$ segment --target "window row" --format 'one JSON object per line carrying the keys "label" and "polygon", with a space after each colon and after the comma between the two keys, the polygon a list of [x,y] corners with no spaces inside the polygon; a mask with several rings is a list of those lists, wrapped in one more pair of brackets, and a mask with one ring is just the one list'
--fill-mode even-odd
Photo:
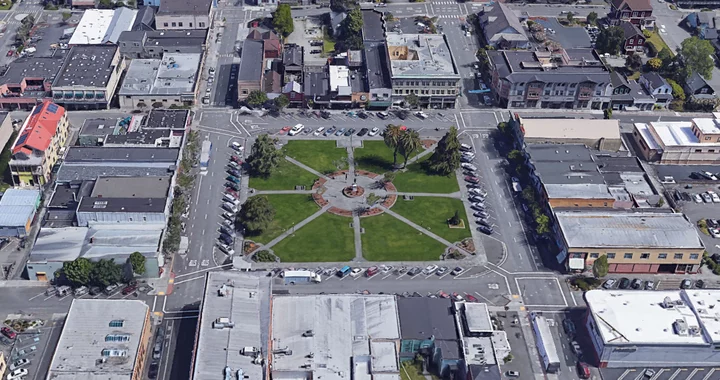
{"label": "window row", "polygon": [[[623,258],[626,259],[634,259],[637,254],[635,253],[624,253]],[[683,253],[675,253],[672,258],[676,260],[682,259],[685,257]],[[650,253],[640,253],[639,259],[650,259]],[[665,253],[660,253],[657,255],[657,259],[667,259],[669,254]],[[699,254],[694,253],[689,255],[689,260],[695,260],[699,259]],[[607,253],[607,259],[616,259],[616,253]],[[590,253],[589,256],[592,259],[596,259],[599,257],[599,253]]]}

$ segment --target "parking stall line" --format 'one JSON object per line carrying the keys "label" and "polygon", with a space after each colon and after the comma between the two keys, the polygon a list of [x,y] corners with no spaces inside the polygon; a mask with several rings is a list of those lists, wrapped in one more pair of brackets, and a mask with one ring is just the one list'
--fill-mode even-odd
{"label": "parking stall line", "polygon": [[651,377],[650,380],[655,380],[661,376],[663,372],[669,371],[671,370],[663,368],[659,370],[658,370],[656,374]]}
{"label": "parking stall line", "polygon": [[41,292],[43,293],[40,293],[28,299],[28,301],[32,301],[32,300],[41,296],[45,295],[45,292]]}
{"label": "parking stall line", "polygon": [[686,378],[686,380],[690,380],[699,372],[704,370],[704,368],[694,368],[690,375]]}
{"label": "parking stall line", "polygon": [[633,369],[626,369],[617,380],[622,380],[632,371],[636,371]]}
{"label": "parking stall line", "polygon": [[715,368],[712,368],[708,373],[703,379],[704,380],[708,380],[712,375],[715,371]]}
{"label": "parking stall line", "polygon": [[42,301],[46,301],[50,299],[50,298],[57,297],[54,295],[52,295],[47,297]]}
{"label": "parking stall line", "polygon": [[686,371],[688,370],[686,369],[677,369],[673,374],[668,380],[674,380],[681,372]]}

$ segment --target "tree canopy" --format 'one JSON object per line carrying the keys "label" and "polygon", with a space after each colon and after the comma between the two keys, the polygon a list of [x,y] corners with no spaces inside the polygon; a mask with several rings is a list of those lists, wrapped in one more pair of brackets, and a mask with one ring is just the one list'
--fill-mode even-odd
{"label": "tree canopy", "polygon": [[707,79],[711,79],[712,75],[712,70],[715,65],[714,61],[712,57],[715,53],[714,49],[710,41],[704,40],[695,36],[685,39],[681,44],[680,52],[688,75],[697,72]]}
{"label": "tree canopy", "polygon": [[458,168],[460,167],[460,143],[458,139],[457,128],[453,125],[448,132],[442,137],[429,160],[429,169],[433,172],[443,175],[448,175]]}
{"label": "tree canopy", "polygon": [[88,259],[83,257],[79,257],[73,261],[65,262],[64,261],[62,269],[67,279],[73,283],[77,285],[84,285],[89,283],[90,279],[90,275],[93,268],[93,263]]}
{"label": "tree canopy", "polygon": [[267,102],[268,98],[266,93],[260,90],[254,90],[249,93],[247,99],[246,97],[246,102],[250,105],[255,107],[260,106]]}
{"label": "tree canopy", "polygon": [[278,4],[276,10],[272,14],[272,23],[275,30],[284,37],[289,36],[293,32],[294,28],[293,20],[291,12],[291,8],[289,4]]}
{"label": "tree canopy", "polygon": [[622,28],[618,26],[612,26],[606,29],[601,29],[596,42],[596,49],[602,53],[608,53],[612,55],[617,55],[621,50],[622,46],[624,42],[624,32]]}
{"label": "tree canopy", "polygon": [[278,166],[281,159],[281,153],[275,146],[275,139],[270,138],[268,134],[263,134],[258,137],[253,144],[250,154],[247,159],[247,164],[249,165],[251,175],[254,175],[264,177],[268,177],[274,169]]}
{"label": "tree canopy", "polygon": [[601,278],[607,275],[607,274],[609,270],[609,265],[608,260],[606,255],[603,255],[594,261],[593,266],[593,272],[596,277]]}
{"label": "tree canopy", "polygon": [[343,12],[355,8],[359,6],[358,0],[330,0],[330,7],[332,11],[339,12]]}
{"label": "tree canopy", "polygon": [[268,228],[274,219],[276,211],[266,196],[255,196],[248,199],[238,214],[237,221],[246,228],[246,233],[253,235],[260,234]]}
{"label": "tree canopy", "polygon": [[588,24],[593,25],[595,25],[597,21],[598,17],[598,15],[597,13],[593,11],[594,12],[590,12],[586,18]]}
{"label": "tree canopy", "polygon": [[655,57],[657,58],[652,58],[648,60],[647,65],[650,70],[654,71],[658,71],[663,65],[663,61],[659,58]]}
{"label": "tree canopy", "polygon": [[136,251],[131,254],[128,259],[128,262],[132,265],[132,269],[134,273],[140,275],[144,274],[146,269],[145,266],[146,262],[146,258],[141,253]]}
{"label": "tree canopy", "polygon": [[290,102],[288,98],[285,94],[280,95],[274,99],[274,104],[280,111],[288,106]]}
{"label": "tree canopy", "polygon": [[115,263],[113,259],[101,259],[94,264],[90,274],[90,279],[93,283],[106,286],[120,282],[122,278],[122,266]]}
{"label": "tree canopy", "polygon": [[387,125],[383,134],[385,144],[391,149],[393,150],[393,166],[397,166],[397,155],[399,150],[401,138],[403,132],[398,125]]}
{"label": "tree canopy", "polygon": [[346,17],[340,25],[339,32],[339,39],[342,49],[357,50],[363,49],[364,46],[362,36],[362,32],[363,22],[361,10],[356,7],[349,11]]}
{"label": "tree canopy", "polygon": [[404,99],[406,105],[412,108],[416,108],[419,106],[420,100],[419,102],[419,97],[414,93],[409,93],[411,94],[406,95]]}
{"label": "tree canopy", "polygon": [[399,146],[399,150],[402,155],[404,159],[403,167],[407,167],[407,162],[410,156],[422,146],[422,143],[419,134],[416,130],[411,129],[407,129],[400,137]]}
{"label": "tree canopy", "polygon": [[633,54],[627,56],[625,64],[627,68],[628,68],[633,71],[637,71],[641,69],[643,64],[642,61],[641,57],[637,54]]}

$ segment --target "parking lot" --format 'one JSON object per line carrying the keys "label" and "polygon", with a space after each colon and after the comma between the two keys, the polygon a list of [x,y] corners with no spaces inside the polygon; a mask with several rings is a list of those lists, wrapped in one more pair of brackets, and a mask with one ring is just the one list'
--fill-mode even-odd
{"label": "parking lot", "polygon": [[[4,320],[14,326],[16,334],[15,339],[11,340],[4,338],[0,341],[0,349],[5,354],[8,367],[8,375],[14,368],[27,369],[27,375],[22,379],[26,380],[45,379],[53,353],[61,332],[64,321],[64,315],[49,316],[40,319],[36,316],[14,315],[7,315]],[[20,327],[25,324],[30,325],[26,328]]]}
{"label": "parking lot", "polygon": [[312,46],[311,41],[319,40],[323,39],[322,25],[323,25],[321,18],[317,17],[308,16],[306,17],[296,17],[293,19],[294,23],[294,32],[287,37],[286,43],[295,44],[303,47],[305,52],[304,59],[306,64],[310,63],[315,64],[321,63],[326,59],[322,57],[322,46]]}
{"label": "parking lot", "polygon": [[705,181],[694,181],[683,184],[666,185],[669,195],[691,222],[697,226],[698,221],[703,221],[698,229],[700,238],[710,254],[716,253],[720,253],[720,248],[716,247],[720,242],[720,224],[716,223],[720,210],[720,190],[716,183]]}
{"label": "parking lot", "polygon": [[560,24],[556,18],[540,18],[535,20],[546,28],[546,34],[548,39],[556,41],[566,48],[585,48],[591,46],[591,40],[589,35],[585,29],[581,27],[566,27]]}
{"label": "parking lot", "polygon": [[[720,380],[720,368],[714,367],[685,367],[683,368],[620,368],[616,369],[606,368],[600,370],[601,375],[604,380],[638,380],[651,378],[654,380]],[[647,377],[646,372],[652,370],[653,375]]]}

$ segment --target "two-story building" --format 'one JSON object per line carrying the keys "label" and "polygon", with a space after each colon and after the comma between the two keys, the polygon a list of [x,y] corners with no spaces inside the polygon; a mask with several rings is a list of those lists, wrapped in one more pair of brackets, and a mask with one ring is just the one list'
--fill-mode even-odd
{"label": "two-story building", "polygon": [[104,109],[108,108],[119,82],[124,66],[124,61],[120,56],[118,47],[110,45],[80,45],[72,47],[52,84],[52,96],[54,102],[72,110],[85,109]]}
{"label": "two-story building", "polygon": [[699,99],[706,98],[715,98],[715,91],[703,77],[699,73],[695,72],[686,78],[684,90],[686,95],[694,97]]}
{"label": "two-story building", "polygon": [[52,82],[57,75],[64,62],[64,57],[24,57],[11,62],[5,67],[0,75],[0,109],[14,110],[18,109],[29,110],[44,100],[52,98]]}
{"label": "two-story building", "polygon": [[698,118],[688,121],[634,123],[633,139],[639,148],[638,153],[648,161],[656,161],[661,164],[672,165],[720,165],[720,120],[709,118]]}
{"label": "two-story building", "polygon": [[42,186],[50,180],[51,171],[61,154],[61,150],[66,142],[69,126],[65,109],[47,100],[41,104],[35,106],[30,115],[25,121],[19,135],[12,148],[12,157],[9,163],[9,167],[14,185],[23,187],[28,186]]}
{"label": "two-story building", "polygon": [[492,76],[491,87],[496,98],[495,103],[504,108],[557,108],[580,109],[604,109],[609,107],[611,101],[612,89],[609,70],[593,49],[562,49],[557,51],[533,51],[490,50],[486,52]]}
{"label": "two-story building", "polygon": [[624,32],[623,52],[626,54],[641,53],[644,51],[645,41],[645,37],[641,30],[639,29],[637,25],[632,23],[628,21],[621,21],[620,26]]}
{"label": "two-story building", "polygon": [[650,94],[655,98],[655,106],[666,108],[670,103],[673,100],[672,89],[671,85],[657,72],[650,72],[644,74],[640,77],[639,82],[645,89]]}
{"label": "two-story building", "polygon": [[483,30],[486,45],[491,46],[497,49],[510,49],[514,48],[525,49],[529,47],[529,40],[525,32],[525,30],[516,14],[503,3],[498,2],[480,12],[478,15],[480,26]]}
{"label": "two-story building", "polygon": [[192,54],[203,54],[205,50],[205,46],[207,37],[207,30],[203,29],[196,29],[192,30],[173,30],[151,31],[142,30],[134,31],[127,31],[122,33],[118,42],[120,53],[124,58],[134,59],[138,58],[143,59],[157,59],[162,58],[163,54],[169,53]]}
{"label": "two-story building", "polygon": [[615,0],[611,1],[611,8],[607,17],[611,24],[617,25],[622,21],[628,21],[636,25],[641,28],[653,28],[655,19],[652,15],[653,9],[650,0]]}
{"label": "two-story building", "polygon": [[198,29],[207,29],[210,27],[212,18],[212,0],[192,0],[174,1],[170,0],[161,2],[155,19],[157,30]]}
{"label": "two-story building", "polygon": [[197,81],[197,76],[201,59],[201,54],[182,54],[168,53],[163,55],[163,59],[136,59],[131,61],[126,75],[118,93],[120,106],[124,108],[166,108],[172,106],[188,106],[194,104]]}
{"label": "two-story building", "polygon": [[616,71],[610,74],[612,87],[612,109],[617,110],[640,110],[647,111],[652,110],[655,104],[655,98],[648,93],[636,80],[629,80],[623,75]]}

